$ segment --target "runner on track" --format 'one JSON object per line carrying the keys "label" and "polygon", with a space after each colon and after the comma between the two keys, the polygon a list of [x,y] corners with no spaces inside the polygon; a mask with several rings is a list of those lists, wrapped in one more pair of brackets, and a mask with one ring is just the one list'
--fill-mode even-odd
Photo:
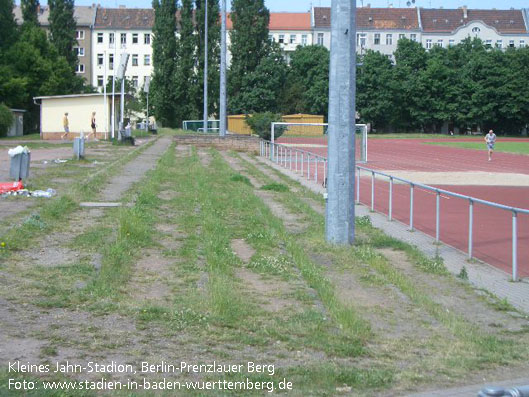
{"label": "runner on track", "polygon": [[492,129],[491,129],[488,134],[486,134],[484,139],[487,145],[488,151],[488,161],[492,161],[492,155],[494,148],[494,147],[496,140],[496,136],[494,133]]}

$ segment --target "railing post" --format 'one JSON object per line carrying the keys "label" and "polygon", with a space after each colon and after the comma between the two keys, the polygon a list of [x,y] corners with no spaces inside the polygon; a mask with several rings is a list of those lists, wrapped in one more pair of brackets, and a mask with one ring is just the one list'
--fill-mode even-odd
{"label": "railing post", "polygon": [[512,211],[512,280],[514,281],[518,281],[517,256],[517,213],[516,211]]}
{"label": "railing post", "polygon": [[469,227],[468,234],[469,232],[468,239],[468,259],[471,260],[473,256],[473,207],[474,205],[473,200],[469,200]]}
{"label": "railing post", "polygon": [[412,231],[414,230],[413,225],[413,217],[414,199],[414,185],[412,184],[410,184],[410,212],[409,217],[410,225],[410,231]]}
{"label": "railing post", "polygon": [[292,170],[292,149],[290,149],[289,152],[290,153],[289,156],[290,166],[290,170]]}
{"label": "railing post", "polygon": [[436,198],[436,242],[439,242],[440,236],[440,193],[441,192],[437,191]]}
{"label": "railing post", "polygon": [[358,166],[356,175],[357,181],[357,190],[356,188],[357,203],[360,203],[360,174],[361,170]]}
{"label": "railing post", "polygon": [[375,175],[374,171],[372,171],[371,186],[371,211],[374,211],[374,207],[375,191]]}
{"label": "railing post", "polygon": [[305,153],[301,152],[301,174],[302,178],[304,174],[304,154]]}
{"label": "railing post", "polygon": [[315,156],[315,174],[314,179],[317,184],[318,172],[318,167],[319,161],[317,156]]}
{"label": "railing post", "polygon": [[389,182],[389,201],[388,216],[388,220],[391,221],[392,221],[392,208],[393,190],[393,179],[394,178],[390,177]]}
{"label": "railing post", "polygon": [[299,151],[295,150],[295,155],[296,157],[295,164],[296,162],[295,169],[296,174],[298,171],[298,152]]}
{"label": "railing post", "polygon": [[326,167],[327,159],[324,158],[323,161],[323,184],[325,188],[326,186],[327,173],[326,171],[327,165]]}
{"label": "railing post", "polygon": [[311,154],[307,153],[307,180],[310,180],[310,155]]}

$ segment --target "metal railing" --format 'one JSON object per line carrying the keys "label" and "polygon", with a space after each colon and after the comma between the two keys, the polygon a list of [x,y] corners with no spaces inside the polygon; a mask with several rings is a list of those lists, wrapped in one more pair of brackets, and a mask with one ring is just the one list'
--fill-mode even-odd
{"label": "metal railing", "polygon": [[[371,210],[375,212],[375,182],[377,176],[385,178],[389,181],[388,204],[388,220],[393,221],[393,190],[395,182],[408,185],[410,194],[409,205],[409,230],[414,231],[414,192],[416,188],[435,193],[436,198],[435,205],[435,241],[439,243],[441,230],[440,211],[440,200],[442,195],[467,201],[469,218],[468,225],[468,260],[473,259],[474,235],[474,205],[479,204],[510,212],[512,216],[512,281],[518,281],[518,214],[529,214],[529,210],[505,205],[453,192],[404,179],[358,165],[356,165],[356,202],[360,204],[360,180],[362,172],[371,175]],[[327,158],[302,150],[267,141],[260,140],[260,156],[268,158],[272,161],[289,169],[307,176],[308,180],[318,181],[318,164],[323,162],[323,183],[325,187],[328,167]],[[311,159],[315,166],[311,168]]]}

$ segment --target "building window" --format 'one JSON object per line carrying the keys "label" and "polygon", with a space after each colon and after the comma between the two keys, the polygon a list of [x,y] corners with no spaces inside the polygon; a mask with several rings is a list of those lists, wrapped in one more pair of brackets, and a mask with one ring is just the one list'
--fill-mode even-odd
{"label": "building window", "polygon": [[138,35],[137,33],[133,33],[132,36],[132,44],[138,44]]}
{"label": "building window", "polygon": [[85,68],[84,64],[77,64],[76,67],[76,73],[85,73]]}
{"label": "building window", "polygon": [[415,42],[417,41],[416,34],[410,34],[410,40]]}
{"label": "building window", "polygon": [[97,78],[97,85],[98,87],[102,87],[104,83],[104,76],[98,75]]}
{"label": "building window", "polygon": [[362,48],[366,47],[367,35],[366,33],[358,33],[357,36],[357,46],[359,46]]}
{"label": "building window", "polygon": [[104,54],[98,54],[97,57],[97,64],[98,66],[102,66],[104,63]]}
{"label": "building window", "polygon": [[520,48],[525,48],[526,44],[525,46],[525,40],[520,40],[519,45],[520,43]]}
{"label": "building window", "polygon": [[85,49],[82,47],[74,47],[74,51],[75,50],[78,57],[83,57],[85,54]]}
{"label": "building window", "polygon": [[473,33],[478,33],[480,32],[480,28],[478,27],[474,27],[472,30]]}
{"label": "building window", "polygon": [[485,43],[485,47],[490,48],[492,47],[492,40],[486,40]]}
{"label": "building window", "polygon": [[149,33],[145,33],[144,36],[144,44],[149,45],[151,44],[151,35]]}
{"label": "building window", "polygon": [[376,45],[380,45],[380,35],[379,33],[375,33],[374,38],[374,44]]}
{"label": "building window", "polygon": [[284,36],[285,35],[281,34],[280,33],[278,42],[282,44],[284,43]]}
{"label": "building window", "polygon": [[110,45],[114,44],[115,40],[115,38],[114,33],[109,33],[109,44],[112,44]]}
{"label": "building window", "polygon": [[150,61],[150,54],[145,54],[144,57],[144,65],[146,66],[150,66],[151,62]]}
{"label": "building window", "polygon": [[295,44],[296,42],[296,37],[298,36],[294,35],[290,35],[290,44]]}
{"label": "building window", "polygon": [[274,40],[274,36],[271,34],[269,34],[268,38],[270,42],[273,42]]}
{"label": "building window", "polygon": [[97,36],[97,43],[102,44],[103,42],[103,33],[98,33]]}
{"label": "building window", "polygon": [[432,47],[432,41],[431,39],[427,39],[426,42],[426,49],[431,49]]}
{"label": "building window", "polygon": [[134,88],[138,88],[138,76],[132,76],[132,84]]}
{"label": "building window", "polygon": [[308,36],[305,34],[303,34],[301,40],[302,45],[305,46],[307,45],[308,40]]}
{"label": "building window", "polygon": [[405,34],[399,34],[399,40],[402,39],[406,38],[405,37]]}
{"label": "building window", "polygon": [[509,43],[509,47],[513,48],[515,47],[515,43],[514,40],[510,40]]}
{"label": "building window", "polygon": [[114,56],[113,54],[109,54],[109,69],[112,70],[114,69]]}
{"label": "building window", "polygon": [[122,41],[120,41],[122,45],[125,45],[127,40],[126,39],[126,33],[121,33],[120,40]]}
{"label": "building window", "polygon": [[138,54],[133,54],[132,57],[132,66],[138,66]]}
{"label": "building window", "polygon": [[84,40],[85,36],[85,32],[81,30],[77,30],[76,33],[76,39],[79,40]]}
{"label": "building window", "polygon": [[455,44],[455,40],[451,39],[449,41],[449,47],[453,47]]}
{"label": "building window", "polygon": [[318,33],[317,39],[317,43],[318,45],[322,45],[323,47],[324,43],[324,34],[322,33]]}
{"label": "building window", "polygon": [[441,39],[437,41],[437,46],[442,48],[443,46],[443,40]]}
{"label": "building window", "polygon": [[386,34],[386,45],[392,45],[392,34]]}
{"label": "building window", "polygon": [[502,40],[497,40],[496,44],[496,48],[497,48],[501,49],[502,47]]}

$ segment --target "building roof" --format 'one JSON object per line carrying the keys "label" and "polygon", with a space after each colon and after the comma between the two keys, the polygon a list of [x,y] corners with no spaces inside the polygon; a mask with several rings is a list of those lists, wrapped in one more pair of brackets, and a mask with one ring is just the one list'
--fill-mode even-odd
{"label": "building roof", "polygon": [[[311,15],[309,12],[303,13],[270,13],[269,30],[286,30],[309,31],[311,30]],[[231,17],[231,13],[227,13],[227,29],[229,30],[233,29],[233,25]]]}
{"label": "building roof", "polygon": [[[358,7],[356,17],[356,25],[358,30],[376,29],[379,30],[385,29],[392,30],[419,30],[419,23],[416,9],[410,8],[382,8]],[[328,7],[314,7],[314,28],[330,28],[331,24],[331,9]]]}
{"label": "building roof", "polygon": [[[78,26],[91,26],[93,23],[97,6],[74,6],[74,17]],[[41,26],[49,26],[49,7],[41,5],[38,12],[38,19]],[[16,5],[13,9],[13,13],[15,17],[17,24],[22,24],[23,20],[20,6]]]}
{"label": "building roof", "polygon": [[[44,99],[57,99],[68,98],[89,97],[103,96],[106,94],[102,93],[87,93],[85,94],[71,94],[65,95],[45,96],[40,96],[32,98],[35,100]],[[106,96],[110,96],[113,94],[111,93],[107,93]]]}
{"label": "building roof", "polygon": [[478,10],[459,8],[461,9],[421,9],[421,20],[424,32],[450,33],[472,22],[480,21],[489,26],[495,29],[500,33],[506,34],[527,33],[527,29],[525,23],[522,10]]}
{"label": "building roof", "polygon": [[154,25],[154,9],[126,8],[98,8],[94,28],[99,29],[152,29]]}

